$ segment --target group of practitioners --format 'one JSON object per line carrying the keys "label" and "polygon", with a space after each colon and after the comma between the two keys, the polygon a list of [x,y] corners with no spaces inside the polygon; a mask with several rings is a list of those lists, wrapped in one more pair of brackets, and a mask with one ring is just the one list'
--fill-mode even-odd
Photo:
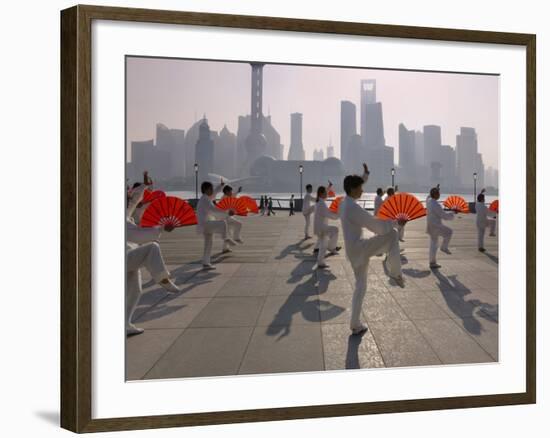
{"label": "group of practitioners", "polygon": [[[378,212],[385,199],[394,195],[396,191],[393,187],[386,190],[385,198],[382,188],[377,189],[374,205],[374,214],[370,213],[357,202],[363,196],[363,186],[368,180],[370,171],[364,162],[362,175],[349,175],[344,178],[343,185],[346,196],[341,200],[337,212],[331,210],[326,202],[332,185],[318,187],[315,198],[312,184],[306,185],[302,211],[305,221],[304,240],[312,238],[310,231],[313,216],[313,234],[318,238],[314,250],[317,256],[317,269],[328,269],[325,259],[327,252],[331,255],[337,254],[341,249],[338,245],[339,228],[329,222],[340,219],[346,255],[354,274],[355,285],[351,306],[350,330],[355,335],[364,333],[368,328],[361,320],[361,309],[367,289],[367,275],[370,258],[374,256],[384,256],[384,271],[395,284],[403,288],[405,283],[402,273],[400,242],[404,241],[405,220],[384,220],[377,217]],[[158,241],[162,231],[171,232],[172,226],[146,228],[138,227],[140,210],[144,192],[148,185],[146,178],[144,184],[136,183],[129,193],[126,218],[127,236],[126,252],[127,256],[127,278],[126,333],[131,335],[142,333],[143,329],[136,327],[131,321],[142,292],[140,268],[146,268],[156,282],[170,293],[177,293],[181,290],[172,280],[163,260]],[[219,235],[223,242],[222,253],[230,252],[233,246],[244,243],[241,237],[242,223],[236,218],[233,210],[222,210],[214,204],[217,193],[223,192],[223,197],[233,197],[233,188],[222,180],[216,187],[209,180],[201,183],[201,196],[196,206],[197,232],[203,236],[204,242],[202,266],[205,271],[215,269],[211,262],[211,254],[214,235]],[[449,246],[453,230],[442,222],[452,220],[457,212],[445,211],[439,202],[440,190],[438,186],[431,189],[426,201],[427,219],[426,231],[430,238],[429,265],[432,270],[442,267],[436,261],[437,250],[450,254]],[[478,195],[476,205],[479,251],[484,252],[484,232],[489,228],[491,237],[495,235],[496,220],[485,206],[485,196],[483,191]],[[271,210],[269,198],[260,203],[260,211]],[[362,229],[368,229],[373,235],[366,237]],[[294,214],[293,198],[290,215]]]}
{"label": "group of practitioners", "polygon": [[[377,189],[374,201],[374,214],[361,207],[357,201],[363,196],[363,186],[367,181],[370,173],[367,165],[363,163],[363,175],[347,175],[343,182],[344,190],[346,195],[340,203],[337,212],[331,211],[326,202],[328,190],[324,185],[317,188],[317,197],[313,197],[313,187],[309,183],[306,187],[306,194],[303,201],[303,214],[305,219],[304,240],[312,238],[309,232],[313,216],[313,232],[318,239],[314,250],[317,255],[317,268],[322,269],[328,268],[325,262],[326,251],[335,255],[341,248],[337,246],[338,238],[338,227],[329,223],[330,220],[340,220],[347,259],[352,267],[355,279],[355,286],[351,306],[350,328],[353,334],[361,334],[368,328],[360,319],[362,305],[367,288],[367,274],[370,257],[385,255],[384,266],[386,274],[400,287],[406,286],[401,269],[401,255],[400,242],[404,242],[405,220],[394,221],[379,219],[377,215],[384,201],[395,195],[397,187],[387,189],[385,195],[381,188]],[[439,202],[440,190],[439,185],[431,189],[426,201],[427,219],[426,233],[430,236],[429,265],[432,270],[442,267],[437,262],[436,258],[438,247],[443,253],[451,254],[449,247],[453,230],[442,222],[454,219],[457,211],[446,212]],[[495,236],[496,219],[486,206],[484,190],[477,196],[476,209],[476,224],[478,231],[478,250],[484,252],[484,237],[486,229],[490,229],[490,236]],[[363,228],[374,234],[370,237],[364,236]]]}

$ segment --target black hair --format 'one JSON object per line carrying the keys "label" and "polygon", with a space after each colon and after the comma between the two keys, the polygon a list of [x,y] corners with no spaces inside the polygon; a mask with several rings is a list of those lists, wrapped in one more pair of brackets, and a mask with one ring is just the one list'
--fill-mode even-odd
{"label": "black hair", "polygon": [[439,193],[439,187],[434,187],[430,189],[430,197],[434,197],[436,193]]}
{"label": "black hair", "polygon": [[485,197],[484,193],[480,193],[479,195],[478,193],[477,200],[479,202],[483,202],[485,201]]}
{"label": "black hair", "polygon": [[382,196],[384,192],[382,188],[378,187],[380,188],[377,188],[376,193],[378,196]]}
{"label": "black hair", "polygon": [[227,185],[226,184],[223,188],[223,193],[226,195],[230,193],[233,189],[231,186]]}
{"label": "black hair", "polygon": [[[386,191],[386,193],[389,195],[387,196],[392,196],[395,195],[395,191],[394,187],[388,187]],[[390,194],[391,192],[391,195]]]}
{"label": "black hair", "polygon": [[317,203],[320,199],[320,194],[322,193],[326,193],[326,189],[325,186],[319,186],[317,190],[317,194],[316,201]]}
{"label": "black hair", "polygon": [[201,193],[205,194],[207,190],[212,189],[213,191],[213,186],[211,182],[207,181],[204,181],[201,185]]}
{"label": "black hair", "polygon": [[139,182],[135,182],[132,187],[132,189],[134,189],[142,185],[143,184]]}
{"label": "black hair", "polygon": [[313,188],[311,184],[308,184],[305,186],[306,190],[310,190],[310,189],[312,190]]}
{"label": "black hair", "polygon": [[344,188],[344,190],[348,196],[349,195],[350,195],[352,190],[356,188],[361,186],[364,182],[363,178],[361,176],[355,175],[349,175],[344,178],[343,184]]}

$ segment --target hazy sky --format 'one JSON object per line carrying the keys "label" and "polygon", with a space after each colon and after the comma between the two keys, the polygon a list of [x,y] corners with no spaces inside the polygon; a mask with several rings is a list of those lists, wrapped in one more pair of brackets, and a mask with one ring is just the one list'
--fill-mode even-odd
{"label": "hazy sky", "polygon": [[[348,100],[356,104],[359,118],[360,79],[377,79],[377,100],[382,102],[386,144],[395,147],[395,160],[398,161],[398,126],[402,121],[408,129],[421,130],[423,125],[431,124],[440,125],[442,129],[442,143],[455,147],[457,134],[462,126],[474,127],[478,134],[479,150],[483,155],[485,166],[498,167],[498,133],[499,79],[495,76],[342,68],[266,64],[264,68],[263,97],[263,113],[272,115],[272,123],[280,134],[286,158],[290,141],[290,112],[303,112],[303,141],[307,159],[311,159],[314,148],[327,147],[330,137],[337,157],[340,151],[340,100]],[[206,113],[211,130],[220,131],[225,123],[231,132],[237,133],[238,115],[250,114],[250,65],[246,63],[146,58],[127,58],[127,114],[128,142],[155,138],[155,123],[160,122],[171,128],[187,129]]]}

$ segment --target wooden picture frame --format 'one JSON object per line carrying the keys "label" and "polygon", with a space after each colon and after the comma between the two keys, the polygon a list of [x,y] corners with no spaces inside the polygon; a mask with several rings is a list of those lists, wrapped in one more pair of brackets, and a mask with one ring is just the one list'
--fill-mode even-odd
{"label": "wooden picture frame", "polygon": [[[536,35],[496,32],[310,20],[282,18],[87,6],[76,6],[61,12],[61,426],[75,432],[89,432],[264,421],[447,409],[536,403],[536,213],[536,145],[536,75]],[[92,158],[91,154],[92,110],[91,77],[92,64],[91,41],[93,20],[106,20],[272,30],[314,33],[498,44],[523,46],[526,50],[526,102],[527,206],[529,212],[526,216],[527,229],[526,338],[526,391],[522,393],[344,404],[188,414],[99,419],[92,419],[92,296],[91,292],[92,270],[92,226],[91,203]]]}

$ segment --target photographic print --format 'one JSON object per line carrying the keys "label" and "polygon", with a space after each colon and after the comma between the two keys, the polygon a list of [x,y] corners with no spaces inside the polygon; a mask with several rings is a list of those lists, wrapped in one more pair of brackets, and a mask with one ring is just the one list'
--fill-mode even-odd
{"label": "photographic print", "polygon": [[360,68],[348,66],[278,64],[266,62],[127,56],[125,60],[126,106],[126,316],[126,380],[141,380],[386,368],[490,363],[499,361],[499,74]]}

